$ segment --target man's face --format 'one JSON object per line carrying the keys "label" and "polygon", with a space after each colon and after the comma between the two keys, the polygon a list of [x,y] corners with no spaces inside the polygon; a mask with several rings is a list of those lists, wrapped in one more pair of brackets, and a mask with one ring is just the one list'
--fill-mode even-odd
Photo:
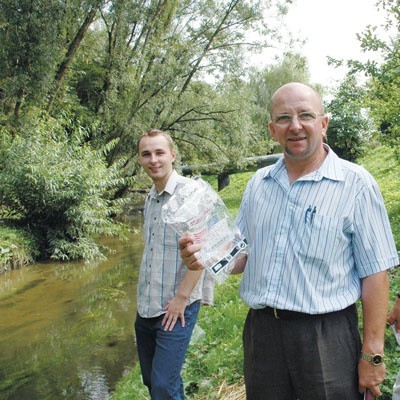
{"label": "man's face", "polygon": [[[286,156],[295,159],[306,159],[314,156],[321,151],[328,124],[328,117],[322,115],[321,104],[318,97],[311,91],[300,87],[293,87],[282,90],[276,98],[274,102],[272,113],[272,120],[269,125],[272,138],[280,143],[285,152]],[[279,124],[282,118],[288,120],[283,125]],[[313,115],[316,118],[308,118]]]}
{"label": "man's face", "polygon": [[175,151],[171,149],[167,140],[164,136],[160,135],[151,137],[149,136],[142,138],[139,144],[139,163],[141,164],[145,171],[151,178],[158,189],[163,189],[169,178],[173,170],[173,162],[175,161],[176,157]]}

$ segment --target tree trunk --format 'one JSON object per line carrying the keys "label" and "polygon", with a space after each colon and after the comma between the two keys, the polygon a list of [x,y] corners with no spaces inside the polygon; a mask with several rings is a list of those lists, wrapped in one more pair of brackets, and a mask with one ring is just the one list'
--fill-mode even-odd
{"label": "tree trunk", "polygon": [[52,106],[59,89],[61,86],[66,74],[67,70],[73,59],[84,37],[86,32],[90,25],[93,21],[95,16],[98,9],[101,4],[102,0],[98,0],[92,7],[89,12],[74,38],[70,44],[66,55],[63,61],[60,65],[55,77],[53,87],[49,95],[49,98],[47,106],[47,111],[49,111]]}

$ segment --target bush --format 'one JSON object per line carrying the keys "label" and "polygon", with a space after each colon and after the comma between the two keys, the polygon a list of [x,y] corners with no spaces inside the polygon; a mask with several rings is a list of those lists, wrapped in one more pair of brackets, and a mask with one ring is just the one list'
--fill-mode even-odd
{"label": "bush", "polygon": [[112,217],[119,213],[123,201],[114,199],[115,192],[125,183],[119,164],[108,167],[103,152],[92,149],[89,144],[85,143],[86,131],[79,126],[75,126],[70,121],[61,119],[57,121],[41,117],[29,135],[17,135],[10,141],[10,135],[5,132],[2,137],[1,150],[2,155],[0,175],[0,197],[3,218],[12,219],[36,238],[42,258],[50,258],[58,260],[66,260],[82,258],[89,259],[101,255],[99,246],[94,240],[99,235],[110,235],[122,233],[122,225],[116,222]]}
{"label": "bush", "polygon": [[1,224],[0,227],[0,274],[9,269],[17,268],[31,263],[37,255],[36,253],[37,249],[35,240],[26,231]]}

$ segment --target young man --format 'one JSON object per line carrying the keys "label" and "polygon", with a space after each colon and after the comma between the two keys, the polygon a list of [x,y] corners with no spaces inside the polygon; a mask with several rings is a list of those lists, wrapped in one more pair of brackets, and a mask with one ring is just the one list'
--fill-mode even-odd
{"label": "young man", "polygon": [[180,258],[178,247],[178,237],[171,227],[165,224],[160,216],[162,207],[180,186],[185,184],[189,179],[179,175],[173,168],[176,156],[171,137],[165,132],[158,130],[151,130],[140,136],[137,145],[139,161],[145,171],[154,182],[146,200],[144,212],[144,225],[145,245],[138,282],[138,306],[135,327],[137,347],[143,380],[148,389],[153,400],[181,400],[185,398],[183,384],[180,373],[201,304],[213,304],[213,280],[209,274],[204,271],[189,271]]}
{"label": "young man", "polygon": [[[276,164],[258,170],[249,183],[244,194],[237,221],[238,226],[250,245],[247,262],[236,266],[236,273],[244,270],[239,294],[250,307],[243,332],[245,385],[248,400],[351,400],[362,399],[362,394],[367,388],[376,396],[380,395],[379,386],[385,377],[384,350],[384,334],[388,303],[388,279],[386,270],[398,265],[399,261],[387,215],[378,186],[370,174],[361,167],[339,158],[324,142],[328,126],[328,117],[324,114],[322,101],[318,93],[309,86],[298,83],[289,83],[279,88],[272,97],[270,131],[273,139],[281,144],[285,155]],[[181,256],[190,269],[201,268],[201,262],[195,258],[199,247],[188,236],[180,240]],[[363,342],[359,335],[356,301],[361,297],[363,312]]]}

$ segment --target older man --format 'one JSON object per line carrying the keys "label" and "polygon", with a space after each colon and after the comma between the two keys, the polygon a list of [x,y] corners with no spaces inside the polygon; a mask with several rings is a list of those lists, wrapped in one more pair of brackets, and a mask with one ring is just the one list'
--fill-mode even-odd
{"label": "older man", "polygon": [[[272,97],[270,130],[272,137],[283,147],[284,155],[275,165],[259,169],[248,183],[236,222],[249,243],[247,262],[237,266],[236,272],[244,271],[239,294],[250,307],[243,332],[244,352],[244,374],[248,400],[358,400],[367,388],[375,395],[380,395],[379,386],[385,375],[384,352],[384,334],[388,303],[388,283],[387,270],[397,265],[399,261],[387,215],[378,186],[370,174],[362,167],[341,159],[324,143],[329,121],[324,112],[321,98],[315,90],[306,85],[293,82],[281,86]],[[187,237],[180,240],[181,256],[190,269],[202,268],[195,255],[200,248]],[[359,336],[356,302],[361,297],[363,312],[363,341]]]}

